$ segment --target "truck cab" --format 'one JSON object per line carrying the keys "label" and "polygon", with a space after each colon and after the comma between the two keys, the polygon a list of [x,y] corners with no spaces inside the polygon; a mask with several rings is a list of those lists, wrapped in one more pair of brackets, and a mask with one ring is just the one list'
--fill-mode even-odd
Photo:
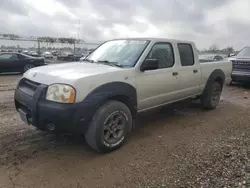
{"label": "truck cab", "polygon": [[206,109],[215,109],[219,102],[225,78],[231,75],[232,66],[228,61],[208,62],[204,62],[200,65],[196,48],[193,42],[177,40],[154,38],[130,38],[128,39],[117,39],[108,41],[99,46],[97,49],[81,62],[55,65],[49,65],[44,67],[31,69],[24,74],[17,87],[15,94],[15,100],[16,108],[22,118],[27,124],[31,124],[42,130],[56,132],[79,133],[84,135],[88,144],[97,151],[102,152],[110,152],[122,146],[132,128],[132,123],[138,113],[192,97],[200,98],[202,106]]}

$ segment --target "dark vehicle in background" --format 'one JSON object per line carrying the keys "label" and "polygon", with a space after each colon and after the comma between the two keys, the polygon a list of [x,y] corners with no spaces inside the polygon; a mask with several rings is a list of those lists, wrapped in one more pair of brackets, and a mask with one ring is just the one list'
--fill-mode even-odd
{"label": "dark vehicle in background", "polygon": [[44,58],[40,57],[33,57],[25,54],[10,52],[2,52],[4,53],[0,53],[0,72],[25,72],[30,69],[34,67],[45,65]]}
{"label": "dark vehicle in background", "polygon": [[214,54],[202,54],[200,55],[199,56],[199,60],[201,63],[206,62],[220,61],[224,59],[225,57],[226,59],[226,55]]}
{"label": "dark vehicle in background", "polygon": [[243,48],[237,55],[229,59],[232,63],[233,66],[231,78],[232,78],[232,82],[250,82],[250,46],[246,46],[248,47]]}

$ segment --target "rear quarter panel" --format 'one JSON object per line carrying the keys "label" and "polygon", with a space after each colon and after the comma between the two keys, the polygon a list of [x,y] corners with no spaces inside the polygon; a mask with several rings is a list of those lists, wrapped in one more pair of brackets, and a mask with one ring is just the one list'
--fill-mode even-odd
{"label": "rear quarter panel", "polygon": [[217,69],[219,69],[223,71],[225,75],[225,78],[226,80],[230,78],[231,77],[232,69],[232,62],[226,61],[219,61],[217,62],[208,62],[202,63],[200,64],[201,70],[201,87],[204,88],[206,84],[208,79],[213,71]]}

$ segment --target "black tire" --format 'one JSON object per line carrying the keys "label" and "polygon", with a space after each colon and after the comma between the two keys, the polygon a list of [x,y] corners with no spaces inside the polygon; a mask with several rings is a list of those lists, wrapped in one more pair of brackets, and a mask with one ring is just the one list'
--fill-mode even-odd
{"label": "black tire", "polygon": [[[97,110],[90,124],[88,129],[85,133],[85,138],[90,147],[94,149],[99,152],[104,153],[110,152],[115,150],[122,146],[125,141],[127,134],[131,131],[132,123],[132,117],[131,113],[129,109],[125,104],[118,101],[108,101],[100,106]],[[116,139],[115,137],[113,134],[116,134]],[[117,124],[121,121],[120,125]],[[123,132],[121,128],[121,127],[123,127]],[[111,137],[113,137],[113,142],[111,138]]]}
{"label": "black tire", "polygon": [[216,108],[220,101],[221,91],[222,93],[222,87],[220,83],[218,82],[214,82],[210,84],[205,88],[204,92],[201,97],[201,103],[204,109],[206,109],[211,110]]}
{"label": "black tire", "polygon": [[36,67],[32,64],[26,64],[23,69],[23,73],[29,70],[30,69]]}

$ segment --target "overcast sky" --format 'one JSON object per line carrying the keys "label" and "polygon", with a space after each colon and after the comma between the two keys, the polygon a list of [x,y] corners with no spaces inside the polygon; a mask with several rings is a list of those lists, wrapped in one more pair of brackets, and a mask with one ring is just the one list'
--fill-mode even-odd
{"label": "overcast sky", "polygon": [[0,0],[0,33],[12,33],[20,35],[30,36],[78,37],[78,28],[80,24],[80,30],[79,34],[81,38],[87,41],[100,41],[120,37],[158,37],[173,38],[191,40],[196,42],[198,48],[208,48],[211,44],[215,43],[221,47],[233,46],[238,50],[250,43],[250,13],[249,9],[250,5],[250,0]]}

